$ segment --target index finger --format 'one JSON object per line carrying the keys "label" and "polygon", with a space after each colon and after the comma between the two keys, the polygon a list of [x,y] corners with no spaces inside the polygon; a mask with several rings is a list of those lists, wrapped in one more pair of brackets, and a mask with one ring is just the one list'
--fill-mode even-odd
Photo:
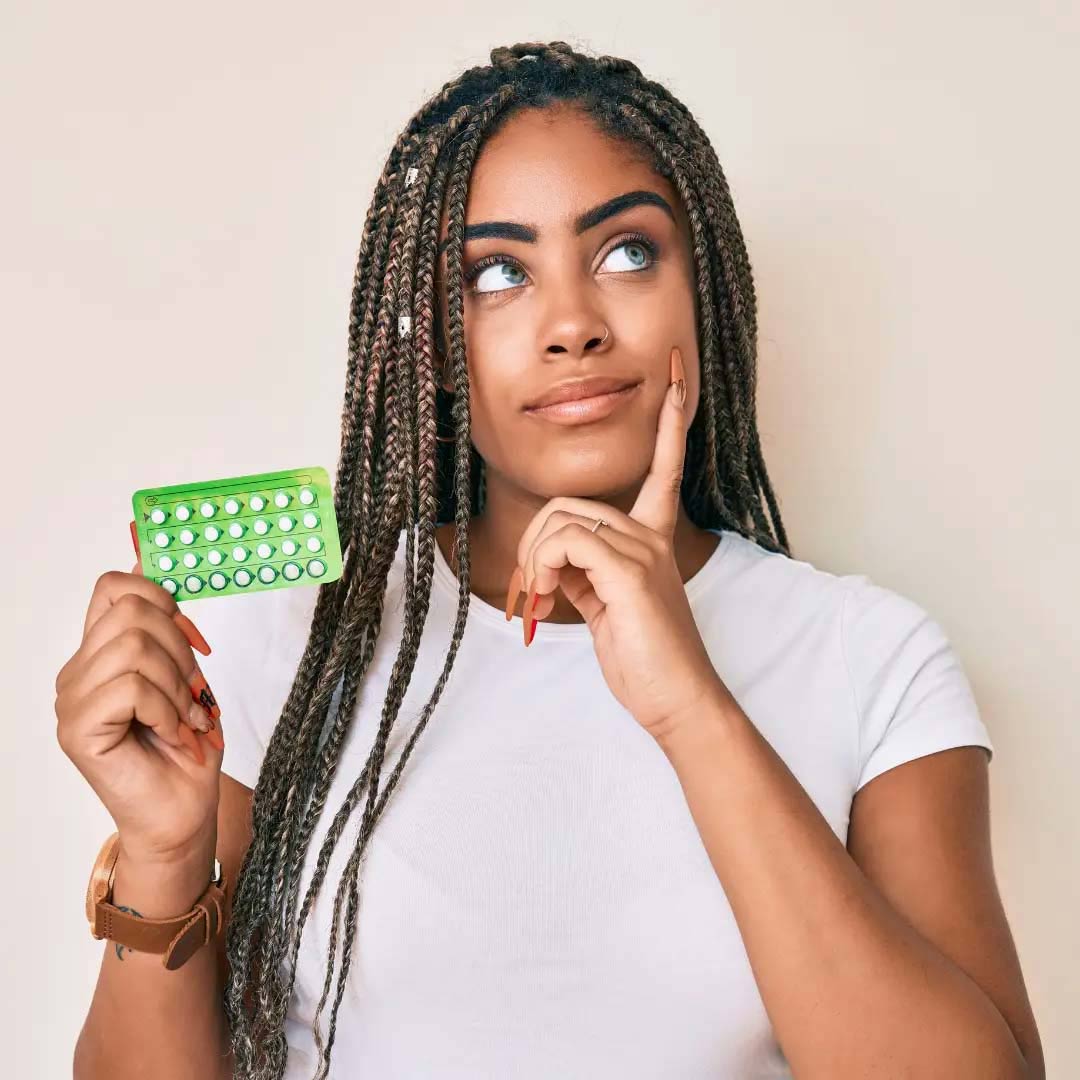
{"label": "index finger", "polygon": [[[673,536],[678,517],[682,481],[685,465],[687,426],[685,408],[685,372],[679,347],[673,346],[670,359],[673,390],[669,388],[660,411],[657,437],[652,463],[629,516],[668,538]],[[678,385],[681,381],[681,395]]]}

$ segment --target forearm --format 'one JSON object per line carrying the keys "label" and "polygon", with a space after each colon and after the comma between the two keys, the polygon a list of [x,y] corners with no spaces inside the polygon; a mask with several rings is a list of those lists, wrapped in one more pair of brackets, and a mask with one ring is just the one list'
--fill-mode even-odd
{"label": "forearm", "polygon": [[721,691],[709,704],[659,742],[675,770],[707,852],[733,910],[758,985],[776,1035],[799,1080],[887,1075],[1018,1080],[1028,1074],[1024,1059],[1005,1020],[975,982],[901,918],[863,874],[798,781],[730,695]]}
{"label": "forearm", "polygon": [[[222,978],[215,944],[202,947],[178,970],[166,970],[160,955],[133,951],[107,940],[95,993],[76,1048],[74,1080],[123,1080],[152,1076],[159,1080],[195,1076],[225,1080],[232,1076],[227,1051],[227,1025],[222,1004]],[[122,854],[117,864],[113,903],[130,908],[147,918],[169,917],[188,910],[205,889],[214,850],[212,838],[206,848],[167,866],[137,866],[128,864]]]}

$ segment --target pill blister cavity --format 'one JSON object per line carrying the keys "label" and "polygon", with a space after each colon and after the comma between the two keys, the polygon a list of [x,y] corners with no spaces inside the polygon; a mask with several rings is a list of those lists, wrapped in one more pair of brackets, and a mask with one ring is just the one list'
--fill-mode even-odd
{"label": "pill blister cavity", "polygon": [[209,525],[204,529],[203,536],[209,542],[216,542],[221,536],[221,529],[215,525]]}
{"label": "pill blister cavity", "polygon": [[281,548],[282,553],[288,556],[294,556],[299,550],[299,544],[293,539],[289,538],[282,541]]}
{"label": "pill blister cavity", "polygon": [[255,494],[250,497],[249,504],[251,509],[256,512],[260,512],[266,508],[266,500],[262,495]]}
{"label": "pill blister cavity", "polygon": [[184,585],[186,590],[190,593],[197,593],[201,591],[203,587],[203,581],[198,575],[190,575],[185,580]]}
{"label": "pill blister cavity", "polygon": [[180,531],[179,537],[181,542],[186,545],[190,545],[194,543],[196,538],[195,532],[188,528],[186,528]]}
{"label": "pill blister cavity", "polygon": [[314,577],[320,577],[325,573],[326,567],[322,560],[318,559],[313,559],[308,562],[307,567],[308,573]]}
{"label": "pill blister cavity", "polygon": [[306,542],[306,546],[308,550],[314,553],[317,553],[321,551],[323,547],[323,541],[318,535],[312,535],[307,538]]}
{"label": "pill blister cavity", "polygon": [[253,579],[253,576],[247,569],[241,568],[235,572],[233,580],[238,586],[245,587],[249,585]]}
{"label": "pill blister cavity", "polygon": [[299,500],[303,506],[311,506],[315,501],[315,494],[310,488],[304,487],[299,491]]}
{"label": "pill blister cavity", "polygon": [[216,549],[209,549],[206,555],[208,561],[213,565],[219,565],[223,562],[224,556],[220,550]]}
{"label": "pill blister cavity", "polygon": [[228,530],[230,536],[234,539],[238,539],[242,537],[246,530],[244,525],[238,521],[234,521],[229,525]]}
{"label": "pill blister cavity", "polygon": [[214,571],[209,578],[209,582],[212,588],[219,591],[227,586],[228,582],[227,576],[223,573],[219,571]]}
{"label": "pill blister cavity", "polygon": [[225,501],[224,506],[225,512],[231,515],[235,515],[239,513],[241,509],[241,504],[239,500],[233,497],[230,497]]}
{"label": "pill blister cavity", "polygon": [[282,515],[278,520],[278,527],[284,532],[290,532],[294,526],[295,521],[290,515]]}
{"label": "pill blister cavity", "polygon": [[259,518],[254,521],[252,527],[254,531],[257,535],[265,535],[269,531],[270,525],[265,519]]}
{"label": "pill blister cavity", "polygon": [[192,516],[192,511],[190,507],[185,504],[178,504],[174,510],[174,514],[178,521],[187,522]]}
{"label": "pill blister cavity", "polygon": [[308,511],[304,513],[302,520],[304,527],[311,529],[317,528],[319,523],[319,519],[317,514],[311,511]]}
{"label": "pill blister cavity", "polygon": [[168,546],[171,541],[170,536],[164,532],[160,532],[154,535],[154,542],[156,546],[164,548]]}
{"label": "pill blister cavity", "polygon": [[193,569],[199,564],[199,556],[194,552],[186,552],[182,558],[184,565],[189,569]]}
{"label": "pill blister cavity", "polygon": [[212,518],[216,512],[217,508],[213,502],[209,501],[204,501],[200,506],[200,514],[205,518]]}
{"label": "pill blister cavity", "polygon": [[237,562],[242,562],[246,560],[249,553],[247,548],[241,545],[233,548],[232,555],[233,560]]}
{"label": "pill blister cavity", "polygon": [[295,563],[289,562],[284,564],[282,571],[283,575],[287,580],[294,581],[298,579],[302,573],[302,569]]}
{"label": "pill blister cavity", "polygon": [[259,579],[264,583],[271,583],[277,578],[277,571],[273,566],[265,565],[259,569],[258,574]]}
{"label": "pill blister cavity", "polygon": [[174,569],[175,562],[170,555],[162,555],[158,561],[159,568],[163,571],[168,572]]}
{"label": "pill blister cavity", "polygon": [[277,508],[283,509],[289,505],[291,498],[287,491],[277,491],[274,497],[274,503]]}
{"label": "pill blister cavity", "polygon": [[269,559],[273,554],[273,546],[266,542],[262,542],[256,547],[256,552],[259,558],[264,559]]}
{"label": "pill blister cavity", "polygon": [[163,508],[155,507],[150,513],[150,519],[154,524],[159,525],[164,524],[168,517],[167,513]]}

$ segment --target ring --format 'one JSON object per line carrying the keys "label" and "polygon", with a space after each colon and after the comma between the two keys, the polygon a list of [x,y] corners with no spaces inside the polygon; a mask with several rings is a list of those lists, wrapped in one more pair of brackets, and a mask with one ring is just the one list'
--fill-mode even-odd
{"label": "ring", "polygon": [[602,519],[598,519],[595,525],[590,531],[594,533],[598,531],[599,527],[609,524]]}

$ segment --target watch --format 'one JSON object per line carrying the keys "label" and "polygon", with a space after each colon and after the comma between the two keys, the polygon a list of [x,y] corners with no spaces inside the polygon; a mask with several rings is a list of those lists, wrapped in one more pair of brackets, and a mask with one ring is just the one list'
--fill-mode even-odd
{"label": "watch", "polygon": [[161,954],[164,967],[170,970],[178,969],[201,947],[208,944],[222,933],[224,922],[226,884],[218,859],[214,860],[213,875],[206,889],[187,913],[170,918],[160,919],[141,918],[112,903],[115,868],[120,849],[119,832],[112,834],[102,846],[92,871],[86,894],[86,914],[93,938],[108,939],[137,951]]}

